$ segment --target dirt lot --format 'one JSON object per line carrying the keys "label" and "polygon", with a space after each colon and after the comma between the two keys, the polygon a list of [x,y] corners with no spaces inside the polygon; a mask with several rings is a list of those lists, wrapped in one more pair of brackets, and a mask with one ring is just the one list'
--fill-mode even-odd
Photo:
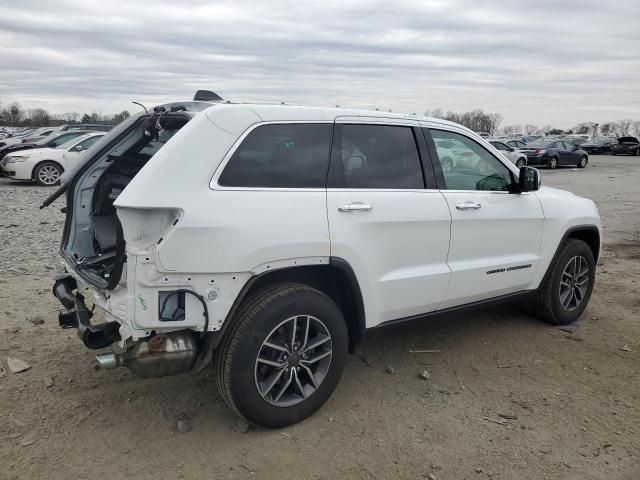
{"label": "dirt lot", "polygon": [[[287,478],[310,479],[322,478],[551,479],[640,479],[640,281],[640,159],[633,157],[593,157],[587,170],[543,171],[545,184],[565,188],[596,200],[605,226],[604,253],[599,263],[595,293],[576,333],[568,333],[527,316],[512,306],[378,330],[368,336],[360,354],[351,356],[345,375],[334,396],[315,416],[298,425],[273,432],[254,428],[243,434],[217,394],[211,371],[161,379],[138,380],[125,370],[93,371],[92,354],[83,347],[74,332],[57,328],[57,303],[50,293],[53,275],[62,267],[57,252],[63,217],[58,204],[41,211],[37,206],[52,190],[0,179],[0,370],[0,435],[0,479],[137,478],[142,479]],[[30,369],[19,374],[8,371],[7,356],[28,362]],[[192,428],[187,433],[176,432],[176,421],[183,418]],[[409,353],[410,349],[437,349],[440,353]],[[428,381],[418,377],[425,368],[430,374]],[[390,365],[397,373],[386,373]]]}

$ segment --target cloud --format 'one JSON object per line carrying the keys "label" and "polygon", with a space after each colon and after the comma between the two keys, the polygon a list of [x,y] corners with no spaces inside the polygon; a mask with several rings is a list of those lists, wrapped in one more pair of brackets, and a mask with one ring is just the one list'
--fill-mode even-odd
{"label": "cloud", "polygon": [[74,110],[113,112],[132,107],[130,99],[152,104],[190,98],[198,87],[211,89],[232,100],[268,101],[390,109],[418,113],[438,107],[458,111],[478,108],[503,114],[506,123],[551,124],[568,127],[580,121],[600,121],[637,116],[640,109],[640,29],[640,4],[635,0],[590,1],[542,0],[527,4],[518,1],[497,0],[490,3],[465,0],[365,1],[353,0],[313,2],[285,1],[150,1],[140,2],[105,0],[99,2],[23,0],[0,5],[0,100],[4,102],[19,101],[26,106],[43,106],[57,112]]}

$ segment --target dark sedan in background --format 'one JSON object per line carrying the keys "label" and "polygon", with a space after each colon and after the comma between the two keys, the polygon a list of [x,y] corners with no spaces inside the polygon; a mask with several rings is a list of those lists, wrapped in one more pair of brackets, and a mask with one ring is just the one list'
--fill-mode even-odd
{"label": "dark sedan in background", "polygon": [[640,156],[640,143],[638,139],[630,136],[625,137],[620,137],[617,144],[613,146],[611,151],[613,155],[618,155],[623,154]]}
{"label": "dark sedan in background", "polygon": [[581,149],[585,151],[589,154],[607,154],[611,152],[614,145],[617,145],[618,142],[616,138],[606,137],[600,138],[595,138],[590,141],[582,143],[579,145]]}
{"label": "dark sedan in background", "polygon": [[532,166],[540,165],[553,169],[559,166],[567,165],[582,168],[586,167],[588,160],[588,153],[570,142],[559,139],[551,139],[541,138],[527,144],[525,148],[519,150],[527,155],[527,165]]}

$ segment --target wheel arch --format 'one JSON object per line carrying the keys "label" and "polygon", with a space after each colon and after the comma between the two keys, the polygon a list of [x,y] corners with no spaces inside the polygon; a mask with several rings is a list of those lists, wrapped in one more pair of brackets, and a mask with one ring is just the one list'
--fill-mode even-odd
{"label": "wheel arch", "polygon": [[234,320],[235,313],[246,298],[254,292],[269,285],[280,283],[299,283],[317,289],[332,299],[341,310],[346,321],[349,335],[349,350],[352,354],[357,344],[362,340],[366,326],[364,304],[360,287],[354,271],[350,265],[343,259],[331,256],[328,264],[292,266],[263,272],[253,276],[247,281],[236,298],[224,321],[220,331],[216,332],[212,347],[216,346]]}
{"label": "wheel arch", "polygon": [[551,261],[547,267],[545,274],[542,279],[541,285],[553,269],[554,266],[565,242],[570,238],[574,238],[584,241],[590,248],[593,254],[595,262],[597,263],[599,256],[601,244],[600,231],[596,225],[585,225],[580,225],[571,227],[566,230],[557,246]]}
{"label": "wheel arch", "polygon": [[52,163],[56,165],[60,168],[61,172],[61,175],[65,171],[64,167],[57,161],[49,159],[45,159],[38,162],[33,166],[31,174],[31,179],[34,180],[35,178],[35,173],[39,166],[40,167],[42,164],[47,163]]}

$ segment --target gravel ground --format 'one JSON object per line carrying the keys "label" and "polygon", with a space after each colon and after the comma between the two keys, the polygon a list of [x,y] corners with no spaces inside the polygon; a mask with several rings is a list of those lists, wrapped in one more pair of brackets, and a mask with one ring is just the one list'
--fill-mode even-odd
{"label": "gravel ground", "polygon": [[[159,478],[273,478],[328,479],[332,478],[541,479],[640,479],[640,333],[638,329],[640,266],[640,196],[640,158],[594,156],[585,170],[543,171],[543,182],[592,198],[599,206],[605,229],[605,243],[592,300],[576,332],[569,333],[535,320],[514,307],[504,307],[377,330],[368,335],[358,354],[352,356],[336,393],[317,414],[300,424],[280,430],[248,429],[236,420],[217,395],[211,371],[160,379],[137,379],[125,370],[93,371],[91,356],[72,331],[57,328],[57,303],[50,293],[54,273],[62,267],[57,253],[63,218],[60,201],[41,211],[38,204],[53,190],[0,178],[0,478],[60,479],[97,477],[154,479]],[[20,373],[11,373],[8,358],[25,361],[31,368]],[[438,353],[409,353],[417,349],[434,349]]]}

